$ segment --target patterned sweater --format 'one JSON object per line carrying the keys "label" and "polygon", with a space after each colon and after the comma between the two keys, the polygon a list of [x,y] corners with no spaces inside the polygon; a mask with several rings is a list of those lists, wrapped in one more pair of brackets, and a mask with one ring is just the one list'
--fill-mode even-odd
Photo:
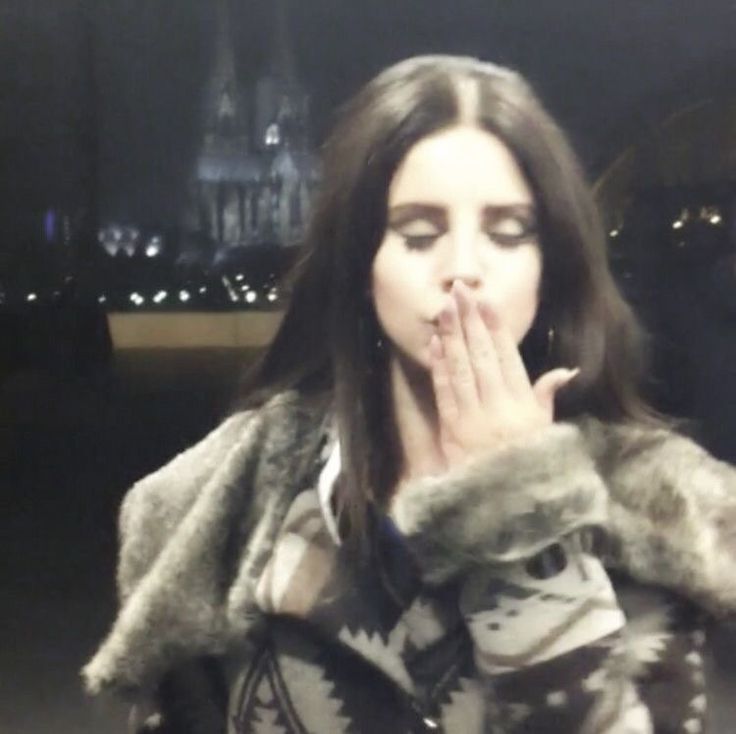
{"label": "patterned sweater", "polygon": [[[120,613],[111,634],[84,673],[92,692],[108,688],[155,701],[159,710],[150,720],[163,732],[415,732],[704,732],[705,701],[699,648],[705,643],[694,604],[724,616],[736,607],[734,580],[736,485],[733,469],[712,459],[690,442],[665,431],[606,426],[593,421],[553,426],[533,444],[497,454],[471,467],[417,482],[400,493],[389,515],[374,513],[375,552],[370,564],[357,570],[341,547],[328,508],[336,445],[328,416],[285,396],[257,413],[234,416],[201,443],[131,490],[121,511]],[[589,528],[597,526],[607,531],[606,571]]]}

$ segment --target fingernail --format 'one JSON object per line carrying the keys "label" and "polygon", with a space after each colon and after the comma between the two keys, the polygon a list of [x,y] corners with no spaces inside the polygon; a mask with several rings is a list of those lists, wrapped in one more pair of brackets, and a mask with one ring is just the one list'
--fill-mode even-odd
{"label": "fingernail", "polygon": [[453,281],[452,291],[453,299],[457,306],[459,311],[463,313],[466,308],[469,298],[467,292],[460,281]]}

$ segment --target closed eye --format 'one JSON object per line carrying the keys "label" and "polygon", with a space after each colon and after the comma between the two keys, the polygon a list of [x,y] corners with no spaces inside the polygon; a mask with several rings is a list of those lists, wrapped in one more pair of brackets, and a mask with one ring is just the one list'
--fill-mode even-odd
{"label": "closed eye", "polygon": [[519,232],[506,232],[494,230],[485,232],[493,242],[501,246],[512,246],[519,245],[536,241],[537,237],[536,230],[529,229]]}
{"label": "closed eye", "polygon": [[445,232],[434,223],[425,219],[415,219],[392,227],[394,232],[403,239],[408,248],[414,250],[427,249]]}
{"label": "closed eye", "polygon": [[535,218],[532,213],[504,214],[490,218],[492,221],[486,221],[485,232],[495,243],[504,246],[514,246],[535,240],[538,232]]}
{"label": "closed eye", "polygon": [[439,235],[437,234],[415,235],[403,234],[400,235],[409,249],[414,250],[418,250],[427,249],[433,245]]}
{"label": "closed eye", "polygon": [[442,207],[430,204],[408,202],[408,203],[393,206],[389,212],[389,228],[403,240],[407,248],[411,250],[419,250],[428,249],[442,234],[446,233],[448,225],[446,210]]}

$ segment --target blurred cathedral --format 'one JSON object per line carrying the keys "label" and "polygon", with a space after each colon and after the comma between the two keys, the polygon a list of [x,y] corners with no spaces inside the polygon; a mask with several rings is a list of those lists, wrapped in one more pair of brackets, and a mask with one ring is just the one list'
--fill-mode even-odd
{"label": "blurred cathedral", "polygon": [[214,64],[204,100],[204,137],[190,185],[189,201],[183,224],[186,232],[194,235],[189,244],[200,252],[205,243],[215,247],[215,260],[227,259],[232,249],[258,245],[286,247],[299,243],[308,214],[313,193],[319,181],[318,163],[309,143],[309,97],[297,78],[283,0],[274,3],[274,35],[270,68],[250,86],[237,77],[229,0],[216,0],[217,25]]}

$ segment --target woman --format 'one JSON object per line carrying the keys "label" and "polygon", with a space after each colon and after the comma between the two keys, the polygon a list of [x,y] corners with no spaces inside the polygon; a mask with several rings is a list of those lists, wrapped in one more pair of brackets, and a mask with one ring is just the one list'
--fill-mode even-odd
{"label": "woman", "polygon": [[[736,473],[656,422],[636,391],[642,361],[638,330],[607,269],[604,240],[593,203],[565,139],[518,74],[472,59],[434,56],[407,60],[381,73],[346,107],[325,149],[324,182],[284,320],[270,348],[250,377],[242,407],[209,436],[133,488],[121,506],[120,610],[113,630],[85,671],[88,690],[130,692],[147,727],[166,732],[603,732],[702,731],[705,712],[699,609],[726,616],[736,609]],[[155,708],[146,720],[144,699]]]}

